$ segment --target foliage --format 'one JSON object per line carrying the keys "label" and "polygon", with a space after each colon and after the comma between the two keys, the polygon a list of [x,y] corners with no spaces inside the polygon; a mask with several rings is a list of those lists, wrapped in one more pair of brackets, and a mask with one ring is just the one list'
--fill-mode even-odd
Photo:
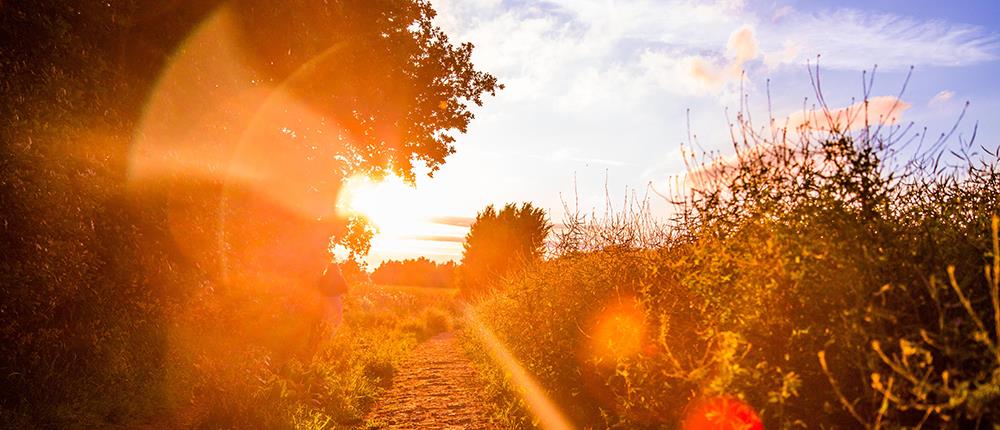
{"label": "foliage", "polygon": [[363,259],[367,256],[371,248],[371,242],[377,230],[366,217],[359,215],[354,215],[348,218],[344,233],[338,238],[335,241],[334,247],[338,246],[342,247],[347,251],[347,255],[343,259],[340,265],[350,264],[352,268],[356,267],[358,271],[364,271],[366,264]]}
{"label": "foliage", "polygon": [[286,7],[257,5],[240,9],[246,12],[242,17],[247,28],[268,28],[268,32],[250,31],[247,35],[259,52],[259,65],[266,74],[283,77],[295,72],[304,64],[311,63],[309,73],[323,78],[301,80],[289,83],[301,101],[319,108],[347,129],[351,147],[348,153],[338,155],[346,172],[363,172],[375,177],[388,170],[406,179],[413,179],[413,162],[419,160],[434,172],[454,152],[452,131],[465,132],[472,117],[468,104],[482,105],[482,94],[493,94],[502,87],[493,76],[475,69],[471,61],[472,44],[452,45],[447,34],[432,23],[436,13],[429,2],[421,0],[394,0],[375,4],[365,1],[342,1],[326,6]]}
{"label": "foliage", "polygon": [[[953,164],[943,164],[946,135],[901,160],[902,148],[921,139],[906,135],[906,127],[864,122],[865,112],[852,112],[864,124],[845,127],[782,129],[775,120],[758,130],[742,112],[733,131],[737,155],[731,158],[689,159],[688,192],[671,197],[675,215],[664,223],[644,216],[644,203],[622,213],[601,218],[570,214],[553,258],[496,280],[501,286],[477,305],[477,313],[533,374],[575,423],[599,423],[612,428],[674,428],[702,401],[723,396],[738,399],[754,407],[768,428],[993,428],[1000,412],[997,391],[995,251],[989,240],[990,215],[1000,213],[998,153],[962,140],[953,146]],[[516,398],[499,396],[498,411],[526,413]]]}
{"label": "foliage", "polygon": [[401,261],[391,260],[383,262],[373,272],[371,276],[375,283],[390,285],[410,285],[428,287],[452,287],[455,269],[455,263],[451,261],[441,264],[436,263],[425,258],[421,257],[416,259],[406,259]]}
{"label": "foliage", "polygon": [[464,243],[462,260],[457,274],[460,289],[467,295],[474,295],[483,292],[493,278],[504,275],[517,268],[540,260],[544,252],[544,240],[552,228],[544,210],[525,202],[520,206],[509,203],[497,211],[491,204],[477,214]]}
{"label": "foliage", "polygon": [[[299,282],[275,281],[274,274],[244,270],[240,277],[215,268],[223,257],[238,265],[260,249],[292,248],[297,242],[276,232],[293,230],[303,219],[274,217],[251,211],[252,204],[225,206],[220,195],[246,192],[210,179],[168,174],[143,189],[129,189],[130,161],[145,103],[186,39],[218,10],[229,11],[240,45],[233,47],[260,85],[286,88],[295,101],[344,126],[348,152],[326,163],[342,170],[376,173],[389,171],[411,178],[414,161],[436,169],[453,150],[453,132],[464,132],[472,116],[467,107],[499,88],[495,78],[472,67],[470,44],[454,45],[431,21],[435,11],[420,0],[306,2],[288,6],[252,1],[173,2],[154,7],[133,1],[93,4],[58,2],[4,3],[0,10],[0,97],[0,143],[0,215],[3,246],[0,252],[0,361],[0,422],[26,427],[99,426],[134,422],[184,409],[194,399],[213,395],[214,390],[238,390],[253,382],[258,362],[281,368],[310,348],[304,337],[292,336],[311,324],[310,314],[293,311],[312,299]],[[218,217],[227,210],[233,219],[257,224],[250,233],[223,241],[193,240],[176,229],[198,237],[215,238]],[[225,151],[237,147],[234,136],[198,136]],[[324,256],[321,242],[316,248],[264,255],[262,259],[301,253]],[[214,70],[195,69],[190,83],[219,78]],[[220,119],[214,130],[233,133],[248,126]],[[172,129],[185,129],[188,124],[171,124]]]}
{"label": "foliage", "polygon": [[363,284],[371,282],[370,276],[367,271],[367,264],[363,261],[359,263],[357,260],[351,259],[337,264],[348,286]]}
{"label": "foliage", "polygon": [[234,373],[206,372],[207,380],[201,381],[192,408],[198,412],[185,423],[173,423],[179,426],[210,428],[241,428],[250,427],[319,429],[360,427],[378,396],[389,387],[400,363],[417,343],[450,328],[453,311],[452,298],[447,295],[422,293],[360,284],[353,289],[345,304],[345,323],[335,329],[320,326],[309,328],[320,332],[322,337],[314,354],[299,355],[290,359],[278,359],[250,350],[234,359],[239,366]]}

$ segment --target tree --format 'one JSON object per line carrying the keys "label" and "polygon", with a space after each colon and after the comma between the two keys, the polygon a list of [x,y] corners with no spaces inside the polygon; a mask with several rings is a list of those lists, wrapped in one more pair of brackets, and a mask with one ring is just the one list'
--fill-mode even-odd
{"label": "tree", "polygon": [[347,251],[347,255],[343,257],[343,261],[336,261],[349,285],[368,281],[367,264],[364,260],[371,248],[371,242],[376,232],[375,228],[367,218],[361,215],[355,215],[348,218],[345,232],[335,241],[334,245],[342,247]]}
{"label": "tree", "polygon": [[[157,411],[129,409],[166,403],[154,381],[164,380],[163,369],[194,368],[173,355],[168,332],[178,325],[178,309],[202,319],[205,327],[230,327],[225,337],[242,339],[241,343],[203,342],[260,352],[251,322],[264,314],[298,316],[279,308],[235,309],[237,301],[262,306],[280,301],[256,298],[270,289],[249,289],[244,283],[272,279],[254,271],[235,277],[237,260],[290,268],[297,253],[323,253],[333,226],[283,199],[301,195],[288,191],[339,188],[339,178],[358,172],[376,175],[392,172],[412,179],[414,163],[423,162],[434,171],[453,150],[455,131],[464,132],[472,116],[467,107],[500,88],[494,77],[473,68],[470,44],[454,45],[432,22],[434,9],[424,0],[341,0],[274,3],[262,0],[147,2],[125,0],[105,3],[67,2],[9,2],[0,7],[0,119],[0,217],[3,221],[0,278],[0,370],[8,387],[0,395],[0,411],[56,428],[67,422],[102,427],[81,417],[139,416]],[[287,133],[282,140],[260,135],[273,143],[246,172],[257,175],[262,184],[239,184],[208,174],[228,169],[190,169],[245,149],[243,136],[254,127]],[[158,138],[167,143],[200,143],[174,170],[156,170],[144,188],[133,188],[136,154],[147,154],[140,141]],[[246,94],[287,102],[278,106],[243,103]],[[291,113],[260,124],[251,121],[283,109]],[[228,350],[220,353],[218,366],[238,365]],[[166,146],[163,155],[184,155],[186,147]],[[308,111],[315,122],[304,124],[297,108]],[[220,325],[218,319],[241,315],[238,323]],[[213,335],[197,328],[188,331],[206,339]]]}
{"label": "tree", "polygon": [[509,202],[499,212],[491,204],[478,214],[467,235],[458,276],[460,287],[465,295],[475,295],[489,289],[496,279],[523,265],[538,261],[544,256],[544,241],[552,228],[543,209],[535,207],[530,203],[523,203],[519,206]]}
{"label": "tree", "polygon": [[[447,35],[431,21],[437,13],[426,0],[357,1],[311,2],[295,7],[263,0],[244,0],[235,12],[237,25],[249,42],[241,45],[251,60],[251,65],[261,77],[279,83],[299,101],[337,123],[342,129],[347,151],[336,155],[344,172],[363,172],[375,177],[388,171],[413,180],[413,162],[422,161],[434,172],[453,151],[453,130],[464,133],[473,115],[467,107],[471,103],[482,105],[482,94],[493,94],[502,87],[492,75],[476,70],[471,62],[472,44],[453,45]],[[312,130],[298,130],[301,137]]]}
{"label": "tree", "polygon": [[368,254],[371,248],[371,242],[376,232],[375,228],[366,217],[359,215],[354,215],[349,218],[347,222],[346,230],[337,241],[336,244],[344,247],[349,252],[345,259],[353,261],[360,267],[364,266],[363,260]]}

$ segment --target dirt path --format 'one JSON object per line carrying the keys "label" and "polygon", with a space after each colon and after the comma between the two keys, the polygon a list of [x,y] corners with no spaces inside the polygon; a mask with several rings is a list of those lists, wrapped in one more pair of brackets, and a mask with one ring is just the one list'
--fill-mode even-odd
{"label": "dirt path", "polygon": [[404,363],[391,388],[381,400],[369,417],[374,428],[401,429],[487,429],[485,410],[479,394],[475,370],[451,332],[441,334],[418,346]]}

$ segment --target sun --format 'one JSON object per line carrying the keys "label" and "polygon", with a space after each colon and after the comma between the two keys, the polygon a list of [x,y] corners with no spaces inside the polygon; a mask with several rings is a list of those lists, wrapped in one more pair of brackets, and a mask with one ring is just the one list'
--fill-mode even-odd
{"label": "sun", "polygon": [[339,196],[337,206],[346,215],[360,215],[366,217],[376,228],[379,235],[386,237],[399,237],[413,235],[427,219],[427,203],[422,201],[415,188],[397,176],[388,176],[380,181],[374,181],[365,175],[353,176],[346,180]]}
{"label": "sun", "polygon": [[440,261],[455,260],[462,252],[462,241],[468,228],[439,222],[442,218],[461,211],[451,206],[455,196],[434,188],[433,184],[411,185],[399,177],[392,175],[378,181],[363,175],[356,175],[344,181],[337,200],[337,212],[343,217],[364,216],[375,229],[370,251],[365,259],[367,263],[374,266],[388,260],[399,260],[421,256]]}

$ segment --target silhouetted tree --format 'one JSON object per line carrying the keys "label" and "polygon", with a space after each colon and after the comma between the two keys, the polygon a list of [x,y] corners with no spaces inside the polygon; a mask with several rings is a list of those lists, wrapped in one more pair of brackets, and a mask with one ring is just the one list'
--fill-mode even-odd
{"label": "silhouetted tree", "polygon": [[371,247],[371,242],[375,234],[375,229],[369,220],[365,216],[355,215],[348,219],[345,232],[336,242],[348,250],[347,260],[352,261],[362,270],[366,264],[362,260],[369,254]]}
{"label": "silhouetted tree", "polygon": [[544,253],[544,241],[551,229],[547,216],[544,210],[526,202],[519,206],[509,202],[500,210],[496,210],[491,204],[478,214],[466,237],[462,261],[457,273],[459,285],[465,295],[474,295],[487,290],[496,279],[521,266],[541,259]]}

